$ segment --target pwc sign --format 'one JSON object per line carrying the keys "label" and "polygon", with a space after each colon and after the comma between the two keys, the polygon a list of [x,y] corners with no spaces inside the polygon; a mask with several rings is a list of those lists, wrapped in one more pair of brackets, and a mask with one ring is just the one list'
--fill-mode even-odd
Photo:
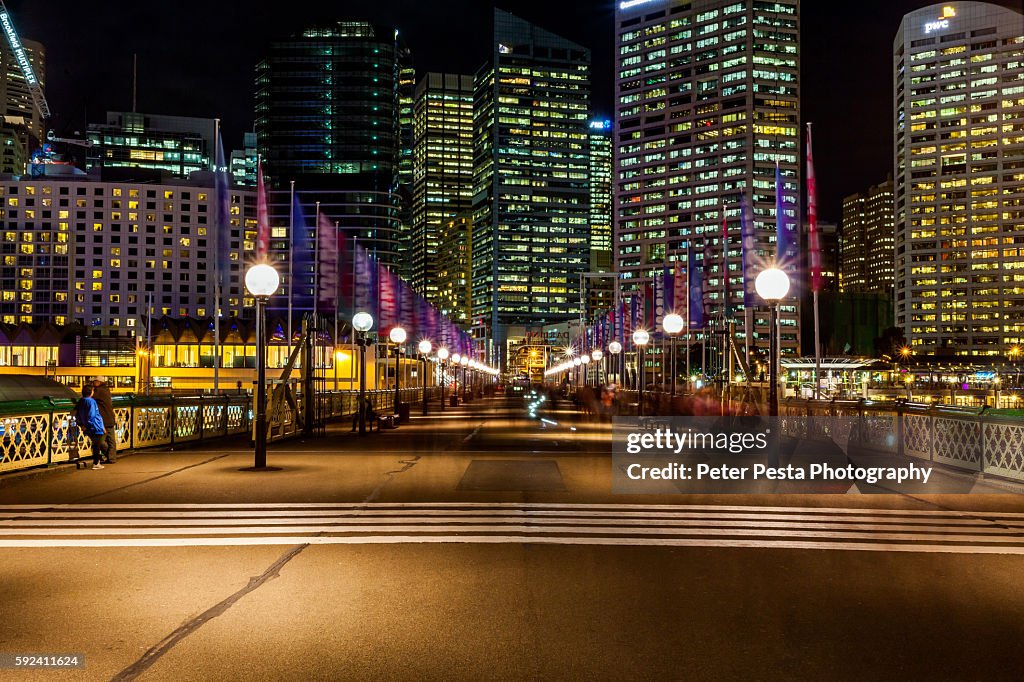
{"label": "pwc sign", "polygon": [[940,30],[948,29],[950,25],[950,19],[956,16],[956,11],[954,7],[950,6],[944,6],[941,17],[934,21],[928,22],[925,25],[924,32],[927,34]]}

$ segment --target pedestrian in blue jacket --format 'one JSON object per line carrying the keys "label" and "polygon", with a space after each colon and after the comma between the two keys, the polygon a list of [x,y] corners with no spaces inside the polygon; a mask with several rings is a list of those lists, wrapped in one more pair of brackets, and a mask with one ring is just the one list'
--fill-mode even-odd
{"label": "pedestrian in blue jacket", "polygon": [[101,463],[102,445],[105,433],[104,423],[96,402],[92,397],[93,387],[87,383],[82,390],[82,397],[76,405],[74,414],[78,425],[90,439],[92,447],[93,461],[92,469],[104,469]]}

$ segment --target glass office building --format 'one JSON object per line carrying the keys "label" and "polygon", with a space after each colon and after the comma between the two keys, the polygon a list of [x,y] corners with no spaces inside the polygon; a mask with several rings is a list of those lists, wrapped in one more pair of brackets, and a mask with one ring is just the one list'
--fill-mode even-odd
{"label": "glass office building", "polygon": [[590,51],[501,10],[495,10],[492,52],[489,62],[476,74],[472,267],[472,305],[475,336],[483,341],[493,362],[505,364],[508,344],[546,324],[580,316],[580,275],[588,270],[590,258],[590,218],[588,129],[590,101]]}

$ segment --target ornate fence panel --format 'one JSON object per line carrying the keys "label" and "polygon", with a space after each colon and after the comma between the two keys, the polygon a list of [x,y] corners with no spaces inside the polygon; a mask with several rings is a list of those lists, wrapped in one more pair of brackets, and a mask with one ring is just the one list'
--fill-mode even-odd
{"label": "ornate fence panel", "polygon": [[1024,424],[1004,422],[986,422],[984,426],[984,446],[985,450],[984,471],[1013,478],[1024,478]]}
{"label": "ornate fence panel", "polygon": [[48,463],[50,448],[50,424],[54,413],[38,413],[5,417],[0,417],[0,426],[3,430],[0,434],[0,471],[14,470]]}
{"label": "ornate fence panel", "polygon": [[934,461],[961,468],[979,471],[983,465],[983,434],[981,420],[941,416],[934,418]]}
{"label": "ornate fence panel", "polygon": [[153,447],[172,443],[171,432],[171,405],[158,406],[148,405],[136,407],[134,411],[134,439],[131,447],[138,448]]}
{"label": "ornate fence panel", "polygon": [[904,416],[903,427],[904,453],[909,456],[930,460],[932,456],[932,438],[934,425],[932,416],[912,414]]}

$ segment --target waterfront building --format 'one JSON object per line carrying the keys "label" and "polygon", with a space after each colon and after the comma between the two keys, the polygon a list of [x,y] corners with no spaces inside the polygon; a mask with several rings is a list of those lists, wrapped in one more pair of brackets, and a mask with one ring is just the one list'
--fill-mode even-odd
{"label": "waterfront building", "polygon": [[983,2],[956,2],[927,6],[904,16],[893,45],[895,160],[895,320],[917,354],[1005,355],[1024,340],[1024,238],[1020,233],[1024,218],[1024,16],[1018,11]]}

